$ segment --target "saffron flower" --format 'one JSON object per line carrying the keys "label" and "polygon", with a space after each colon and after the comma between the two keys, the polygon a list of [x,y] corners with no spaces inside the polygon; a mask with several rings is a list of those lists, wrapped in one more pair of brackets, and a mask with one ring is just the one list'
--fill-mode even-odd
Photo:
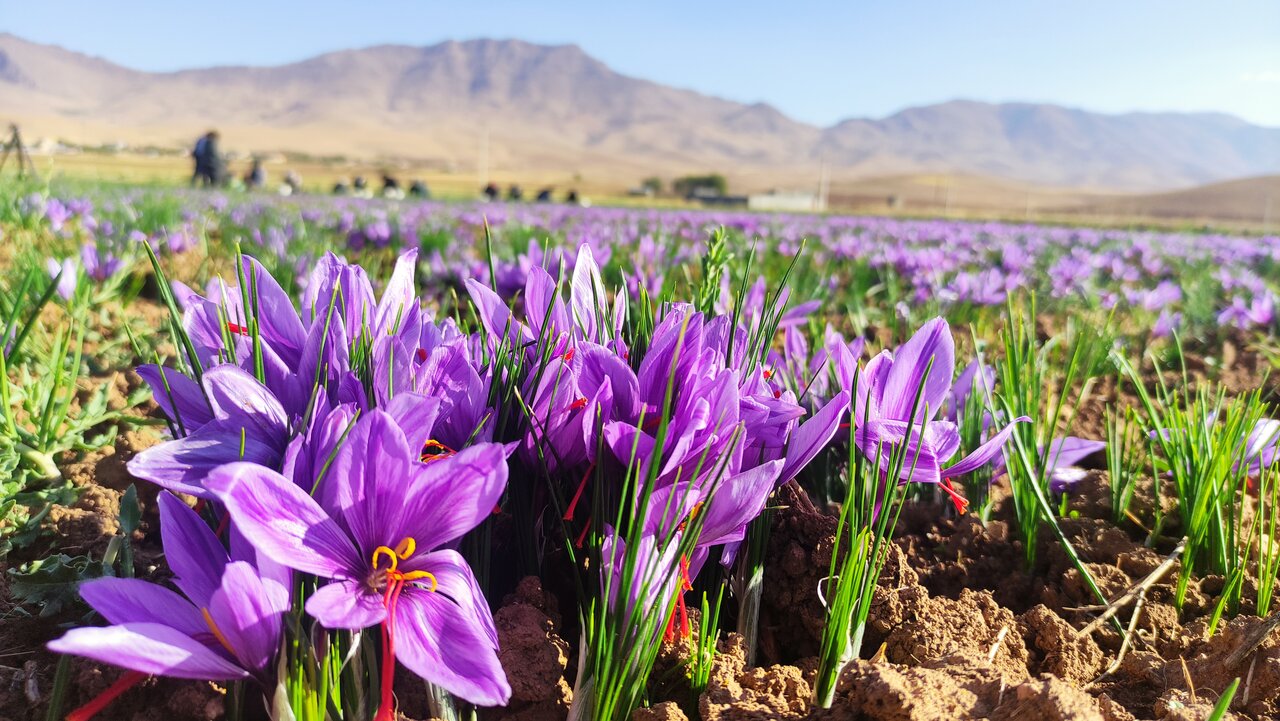
{"label": "saffron flower", "polygon": [[1105,449],[1107,443],[1100,441],[1092,441],[1075,437],[1066,437],[1053,440],[1049,445],[1047,471],[1051,491],[1058,493],[1066,492],[1069,488],[1086,477],[1087,473],[1076,465],[1082,460]]}
{"label": "saffron flower", "polygon": [[140,368],[139,372],[152,388],[157,403],[174,424],[186,430],[187,436],[146,449],[127,463],[130,474],[170,490],[206,499],[211,497],[204,483],[210,471],[227,462],[246,461],[277,468],[289,441],[289,424],[286,411],[274,394],[251,375],[237,366],[225,364],[206,370],[202,377],[203,388],[177,371],[153,366]]}
{"label": "saffron flower", "polygon": [[423,678],[468,701],[488,706],[504,704],[512,693],[497,657],[497,636],[490,610],[467,563],[450,547],[491,513],[506,486],[507,472],[503,446],[483,443],[424,463],[391,415],[376,409],[357,422],[319,483],[314,497],[275,471],[249,463],[234,463],[214,470],[207,484],[227,508],[235,525],[259,551],[291,568],[332,581],[306,600],[305,611],[327,628],[356,630],[381,625],[383,638],[383,693],[377,721],[394,717],[391,684],[396,660]]}
{"label": "saffron flower", "polygon": [[79,589],[84,600],[112,625],[74,629],[47,645],[52,651],[82,656],[135,671],[78,712],[78,718],[88,718],[125,689],[151,675],[214,681],[254,679],[267,688],[274,672],[283,626],[283,615],[289,609],[288,571],[269,561],[259,564],[251,548],[235,542],[229,555],[211,529],[192,510],[171,494],[162,493],[159,498],[165,555],[182,595],[157,584],[130,578],[102,578],[87,582]]}
{"label": "saffron flower", "polygon": [[953,465],[942,467],[960,448],[960,438],[955,422],[934,419],[951,392],[954,369],[954,345],[948,324],[941,318],[935,318],[922,326],[897,352],[883,351],[868,363],[857,385],[853,409],[853,422],[856,428],[855,443],[864,455],[872,459],[880,458],[882,467],[887,468],[891,448],[906,444],[907,452],[901,482],[938,483],[949,495],[960,511],[968,504],[952,486],[950,479],[973,471],[995,458],[1010,435],[1015,423],[1031,421],[1026,417],[1016,418],[967,456]]}

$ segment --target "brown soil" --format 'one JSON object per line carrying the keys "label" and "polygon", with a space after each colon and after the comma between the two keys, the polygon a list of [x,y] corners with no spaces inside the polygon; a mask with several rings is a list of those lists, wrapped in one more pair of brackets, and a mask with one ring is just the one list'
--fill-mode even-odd
{"label": "brown soil", "polygon": [[[1020,545],[1009,541],[1009,504],[999,500],[996,520],[986,527],[972,517],[946,518],[935,505],[904,510],[897,547],[890,554],[874,601],[864,654],[881,649],[884,662],[855,664],[842,680],[836,707],[845,699],[844,718],[890,719],[993,718],[1201,719],[1234,677],[1249,678],[1231,706],[1240,719],[1275,719],[1280,708],[1280,634],[1274,634],[1237,668],[1225,668],[1226,658],[1262,620],[1245,614],[1223,624],[1216,636],[1207,635],[1207,621],[1223,583],[1209,577],[1194,583],[1181,616],[1172,605],[1175,571],[1150,589],[1131,650],[1114,674],[1101,676],[1120,649],[1120,635],[1107,626],[1085,637],[1077,632],[1092,616],[1076,609],[1096,602],[1047,529],[1041,539],[1040,562],[1031,574],[1024,570]],[[752,682],[760,677],[799,679],[786,691],[788,703],[798,698],[807,677],[793,673],[813,665],[806,652],[817,640],[813,619],[822,613],[816,595],[805,592],[817,583],[813,567],[822,548],[830,549],[832,522],[802,502],[776,513],[765,587],[784,586],[765,597],[763,615],[773,638],[802,640],[771,647],[799,651],[765,659],[796,666],[728,670],[714,677],[717,688],[704,697],[703,718],[757,718],[761,707],[782,711],[783,701],[761,692],[778,686]],[[1120,529],[1110,522],[1105,473],[1096,472],[1076,488],[1070,507],[1079,515],[1061,524],[1106,596],[1114,597],[1155,568],[1169,548],[1148,549],[1141,544],[1146,534],[1135,524]],[[787,705],[784,718],[828,718],[823,713]],[[1118,615],[1127,624],[1131,608]],[[796,557],[794,564],[776,561]]]}
{"label": "brown soil", "polygon": [[556,599],[544,591],[537,577],[528,577],[521,581],[515,593],[507,597],[494,618],[498,631],[500,647],[500,659],[512,689],[512,698],[509,707],[482,711],[481,718],[485,720],[551,721],[565,718],[572,699],[571,681],[564,678],[570,657],[570,645],[556,633],[560,622]]}

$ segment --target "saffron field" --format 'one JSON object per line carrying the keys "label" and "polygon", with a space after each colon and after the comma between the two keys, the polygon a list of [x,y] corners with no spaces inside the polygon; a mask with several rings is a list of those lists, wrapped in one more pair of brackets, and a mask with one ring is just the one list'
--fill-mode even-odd
{"label": "saffron field", "polygon": [[1280,565],[1275,364],[1280,237],[883,218],[270,196],[61,184],[0,187],[0,317],[6,337],[0,368],[0,717],[12,719],[792,719],[1273,719],[1280,713],[1280,642],[1273,590]]}

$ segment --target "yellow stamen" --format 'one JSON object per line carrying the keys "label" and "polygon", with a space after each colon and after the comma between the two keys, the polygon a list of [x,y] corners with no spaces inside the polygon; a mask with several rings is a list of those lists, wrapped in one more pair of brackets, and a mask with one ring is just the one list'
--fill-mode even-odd
{"label": "yellow stamen", "polygon": [[[396,551],[386,546],[380,546],[375,549],[372,555],[371,563],[374,570],[387,570],[388,572],[395,571],[398,565],[400,558]],[[390,566],[386,569],[379,568],[379,558],[384,555],[390,559]]]}
{"label": "yellow stamen", "polygon": [[695,504],[691,510],[689,517],[678,525],[678,530],[682,532],[686,530],[688,523],[695,521],[703,508],[704,502],[699,501]]}
{"label": "yellow stamen", "polygon": [[433,574],[424,570],[418,571],[412,571],[402,574],[403,580],[409,582],[424,579],[429,579],[431,586],[429,592],[435,592],[438,587],[437,580]]}
{"label": "yellow stamen", "polygon": [[395,549],[395,554],[402,560],[406,560],[416,551],[416,540],[411,537],[406,537],[399,542]]}
{"label": "yellow stamen", "polygon": [[235,652],[230,643],[218,627],[211,616],[207,608],[202,608],[201,611],[204,619],[208,627],[214,636],[225,649],[234,656]]}

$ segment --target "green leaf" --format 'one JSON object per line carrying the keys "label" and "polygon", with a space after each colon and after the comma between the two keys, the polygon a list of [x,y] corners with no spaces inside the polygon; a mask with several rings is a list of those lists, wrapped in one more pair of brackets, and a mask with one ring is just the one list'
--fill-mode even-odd
{"label": "green leaf", "polygon": [[60,612],[79,598],[78,589],[82,582],[103,576],[102,565],[85,556],[71,557],[64,554],[54,556],[29,563],[18,569],[10,569],[10,589],[14,598],[21,603],[40,606],[40,617],[48,617]]}
{"label": "green leaf", "polygon": [[140,527],[141,511],[135,486],[131,484],[124,493],[120,503],[119,524],[125,536],[130,536]]}
{"label": "green leaf", "polygon": [[1220,721],[1224,718],[1233,699],[1241,679],[1237,676],[1223,693],[1206,721]]}

